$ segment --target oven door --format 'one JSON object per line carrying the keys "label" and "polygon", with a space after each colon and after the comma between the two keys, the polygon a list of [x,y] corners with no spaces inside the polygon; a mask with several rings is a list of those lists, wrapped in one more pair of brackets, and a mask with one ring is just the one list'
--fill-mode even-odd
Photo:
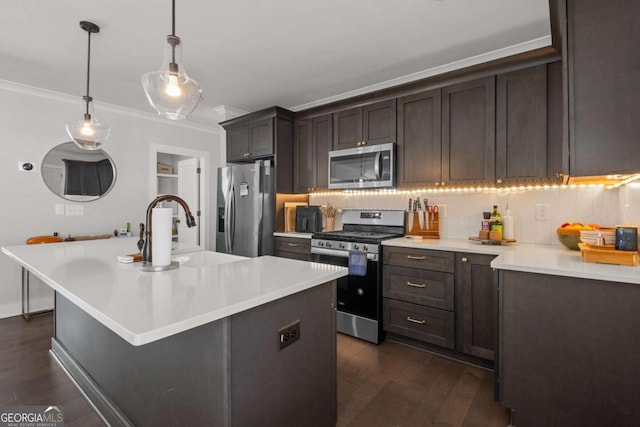
{"label": "oven door", "polygon": [[[380,314],[379,311],[380,291],[379,280],[380,276],[378,271],[379,265],[376,254],[368,254],[366,275],[362,276],[354,275],[345,276],[337,280],[337,310],[374,320],[378,320]],[[348,267],[348,251],[343,251],[320,248],[312,248],[311,253],[312,261],[322,263],[341,266]]]}

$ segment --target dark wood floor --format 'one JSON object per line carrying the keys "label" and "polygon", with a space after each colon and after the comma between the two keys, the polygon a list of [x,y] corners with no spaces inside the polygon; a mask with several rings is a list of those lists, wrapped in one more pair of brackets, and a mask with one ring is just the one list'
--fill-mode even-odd
{"label": "dark wood floor", "polygon": [[377,346],[354,338],[338,334],[338,427],[373,426],[405,427],[432,426],[462,426],[475,427],[508,426],[510,411],[493,401],[493,373],[387,340]]}
{"label": "dark wood floor", "polygon": [[[482,426],[507,426],[509,419],[508,411],[493,401],[492,372],[465,365],[419,350],[388,341],[376,346],[338,333],[338,426],[345,427],[408,426]],[[52,334],[53,322],[51,314],[34,318],[28,323],[17,317],[0,320],[0,405],[63,405],[66,425],[70,427],[88,427],[105,425],[48,351]]]}

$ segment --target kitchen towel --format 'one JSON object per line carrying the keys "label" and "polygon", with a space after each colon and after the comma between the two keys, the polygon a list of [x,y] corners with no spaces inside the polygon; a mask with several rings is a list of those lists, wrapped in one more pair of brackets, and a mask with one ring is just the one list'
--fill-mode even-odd
{"label": "kitchen towel", "polygon": [[152,266],[166,266],[170,265],[171,261],[172,224],[173,218],[173,208],[152,208]]}
{"label": "kitchen towel", "polygon": [[367,256],[366,252],[350,250],[349,252],[348,265],[349,273],[350,275],[365,276],[367,271]]}

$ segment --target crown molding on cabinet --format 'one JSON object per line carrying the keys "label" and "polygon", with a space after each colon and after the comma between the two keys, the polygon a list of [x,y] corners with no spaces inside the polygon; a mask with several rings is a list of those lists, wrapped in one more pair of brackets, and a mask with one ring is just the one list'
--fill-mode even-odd
{"label": "crown molding on cabinet", "polygon": [[371,85],[358,89],[333,96],[292,107],[287,108],[295,112],[305,110],[362,95],[427,78],[439,75],[514,55],[549,46],[553,43],[550,35],[489,52],[447,64]]}
{"label": "crown molding on cabinet", "polygon": [[218,116],[218,123],[222,122],[244,115],[249,114],[249,112],[229,105],[221,105],[214,108],[214,110]]}
{"label": "crown molding on cabinet", "polygon": [[[154,114],[98,101],[94,101],[96,109],[124,115],[139,119],[154,121],[168,125],[219,135],[220,131],[219,127],[211,127],[191,122],[177,121],[168,120],[160,117]],[[0,79],[0,90],[5,90],[46,99],[73,104],[78,104],[79,97],[35,87]]]}

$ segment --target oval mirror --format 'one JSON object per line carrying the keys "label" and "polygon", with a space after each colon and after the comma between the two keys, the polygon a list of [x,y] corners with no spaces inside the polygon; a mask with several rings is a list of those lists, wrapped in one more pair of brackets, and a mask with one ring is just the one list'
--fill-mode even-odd
{"label": "oval mirror", "polygon": [[114,163],[104,150],[84,150],[80,148],[73,142],[67,142],[59,145],[50,150],[42,161],[41,171],[44,182],[51,191],[64,199],[72,201],[90,201],[98,199],[108,193],[115,183],[116,171]]}

